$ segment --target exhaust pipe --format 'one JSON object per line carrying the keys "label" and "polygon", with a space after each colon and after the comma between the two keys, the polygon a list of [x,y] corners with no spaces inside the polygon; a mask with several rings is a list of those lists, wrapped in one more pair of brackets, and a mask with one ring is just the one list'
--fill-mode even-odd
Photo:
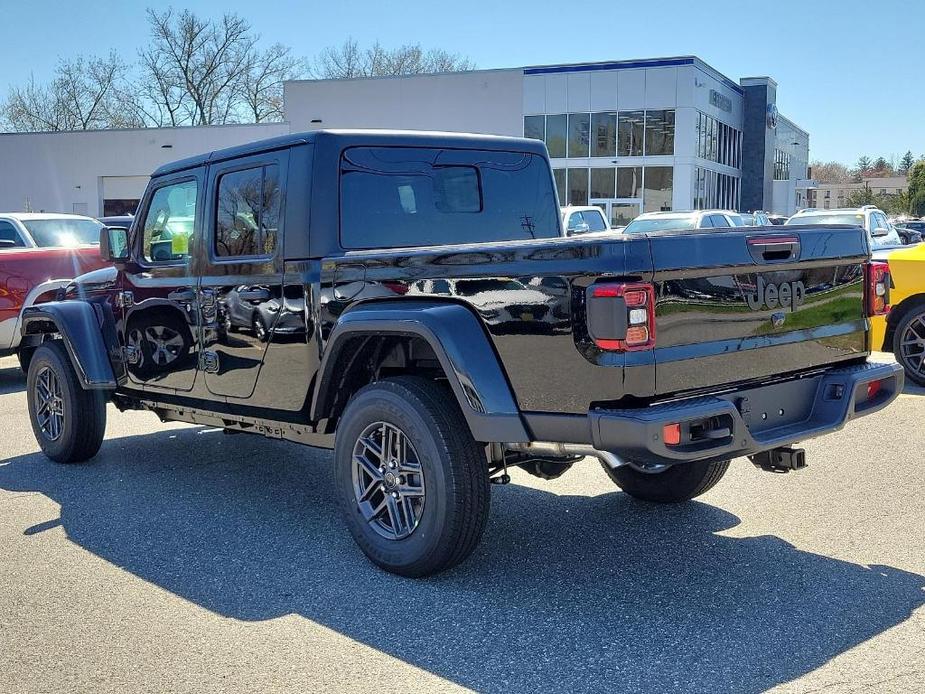
{"label": "exhaust pipe", "polygon": [[574,456],[587,456],[596,457],[612,469],[614,469],[628,464],[614,453],[599,450],[588,444],[579,444],[548,442],[531,442],[529,443],[509,443],[504,445],[510,450],[542,456],[557,456],[561,457]]}

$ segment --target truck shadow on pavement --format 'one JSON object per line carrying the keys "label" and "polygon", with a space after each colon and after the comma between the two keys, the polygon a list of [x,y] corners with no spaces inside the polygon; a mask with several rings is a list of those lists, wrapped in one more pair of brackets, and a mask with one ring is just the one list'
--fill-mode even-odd
{"label": "truck shadow on pavement", "polygon": [[[0,489],[40,492],[61,505],[60,522],[72,542],[149,582],[228,618],[265,621],[292,612],[456,683],[482,691],[629,690],[758,692],[814,670],[834,657],[900,623],[925,602],[925,577],[886,566],[863,566],[799,550],[776,536],[736,538],[715,534],[738,524],[738,517],[703,502],[656,508],[615,492],[593,497],[563,496],[516,485],[493,489],[492,517],[480,547],[463,566],[433,579],[413,581],[382,573],[364,559],[341,522],[331,494],[330,454],[283,443],[190,428],[106,441],[100,456],[88,465],[55,465],[36,453],[0,461]],[[21,531],[32,538],[59,524],[51,518]]]}
{"label": "truck shadow on pavement", "polygon": [[26,387],[26,377],[18,365],[7,368],[0,367],[0,395],[5,395],[24,391]]}

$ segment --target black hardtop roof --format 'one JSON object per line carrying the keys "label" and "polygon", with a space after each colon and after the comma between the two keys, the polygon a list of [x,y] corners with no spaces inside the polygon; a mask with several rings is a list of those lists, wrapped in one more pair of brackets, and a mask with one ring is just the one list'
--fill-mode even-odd
{"label": "black hardtop roof", "polygon": [[314,143],[324,139],[337,144],[341,149],[357,145],[409,146],[499,150],[511,149],[545,155],[545,145],[539,140],[515,137],[433,131],[361,129],[353,130],[339,129],[295,133],[256,141],[233,147],[221,149],[168,163],[155,170],[152,176],[156,177],[216,162],[307,143]]}

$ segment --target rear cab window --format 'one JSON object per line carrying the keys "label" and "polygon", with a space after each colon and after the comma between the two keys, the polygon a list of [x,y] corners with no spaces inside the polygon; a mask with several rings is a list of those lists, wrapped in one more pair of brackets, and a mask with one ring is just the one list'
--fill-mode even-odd
{"label": "rear cab window", "polygon": [[368,249],[425,246],[551,238],[561,236],[558,201],[549,167],[544,157],[525,152],[404,147],[353,147],[344,151],[341,161],[340,239],[346,249]]}

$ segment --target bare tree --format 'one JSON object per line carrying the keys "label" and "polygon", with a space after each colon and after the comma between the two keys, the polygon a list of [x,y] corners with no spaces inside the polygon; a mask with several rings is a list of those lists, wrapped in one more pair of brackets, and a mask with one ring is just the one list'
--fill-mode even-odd
{"label": "bare tree", "polygon": [[141,52],[143,79],[153,93],[163,95],[164,110],[177,120],[182,113],[187,121],[198,126],[236,122],[236,101],[242,76],[247,72],[257,39],[243,18],[230,14],[215,22],[204,20],[187,10],[177,14],[170,8],[160,13],[153,9],[147,9],[152,38],[150,45]]}
{"label": "bare tree", "polygon": [[425,50],[418,44],[410,44],[387,50],[378,41],[368,48],[361,48],[356,40],[348,38],[342,45],[323,49],[315,59],[312,71],[314,76],[325,79],[407,75],[472,70],[475,66],[468,58],[440,49]]}
{"label": "bare tree", "polygon": [[13,131],[61,130],[84,130],[117,127],[123,122],[118,96],[120,85],[124,81],[128,68],[119,56],[112,53],[105,58],[86,58],[81,56],[58,62],[52,81],[46,85],[37,84],[32,76],[24,87],[12,87],[0,108],[6,126]]}
{"label": "bare tree", "polygon": [[254,49],[249,57],[247,67],[241,76],[239,84],[239,96],[250,120],[256,123],[283,120],[283,85],[286,80],[297,79],[305,73],[304,61],[293,57],[289,48],[277,43],[262,51]]}

